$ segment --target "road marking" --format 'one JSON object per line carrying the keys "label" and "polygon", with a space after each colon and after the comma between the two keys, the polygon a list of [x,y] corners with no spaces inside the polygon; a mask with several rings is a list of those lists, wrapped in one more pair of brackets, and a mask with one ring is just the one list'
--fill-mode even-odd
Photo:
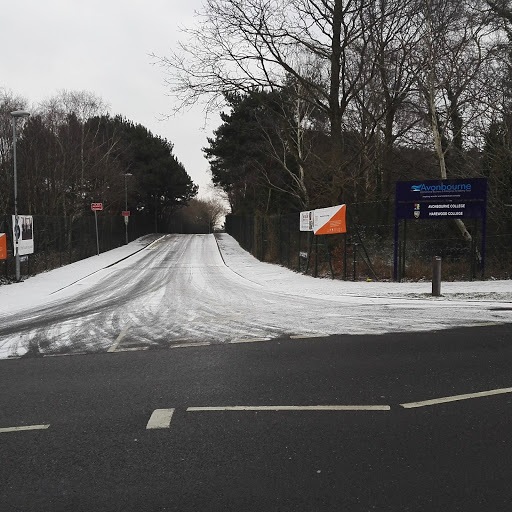
{"label": "road marking", "polygon": [[183,348],[190,347],[205,346],[209,346],[212,344],[209,342],[198,342],[196,343],[188,343],[172,345],[171,344],[170,348]]}
{"label": "road marking", "polygon": [[49,424],[47,425],[36,425],[22,426],[16,427],[0,428],[0,433],[14,432],[23,431],[40,430],[44,430],[48,429],[50,426]]}
{"label": "road marking", "polygon": [[149,346],[142,346],[138,347],[132,347],[120,348],[114,351],[117,353],[125,352],[144,351],[149,349]]}
{"label": "road marking", "polygon": [[319,406],[233,406],[211,407],[188,407],[186,412],[203,412],[226,411],[390,411],[390,406],[386,405],[323,405]]}
{"label": "road marking", "polygon": [[62,353],[48,354],[44,354],[43,357],[65,357],[77,355],[86,355],[89,353],[85,352],[71,352],[67,353]]}
{"label": "road marking", "polygon": [[249,338],[245,339],[238,339],[232,340],[228,343],[232,344],[251,343],[256,342],[260,342],[269,341],[270,338]]}
{"label": "road marking", "polygon": [[154,410],[147,424],[146,429],[169,429],[170,425],[173,414],[175,410],[174,408],[170,409],[158,409]]}
{"label": "road marking", "polygon": [[132,326],[132,324],[128,323],[120,333],[119,335],[112,346],[106,351],[109,352],[115,352],[123,339],[126,335],[128,331]]}
{"label": "road marking", "polygon": [[476,398],[485,397],[508,393],[512,393],[512,388],[503,388],[488,391],[444,397],[440,398],[416,402],[400,404],[402,407],[407,409],[412,408],[416,408],[458,401]]}
{"label": "road marking", "polygon": [[292,335],[291,334],[290,339],[300,339],[315,338],[319,338],[326,337],[329,335],[323,334],[303,334],[299,335]]}
{"label": "road marking", "polygon": [[504,323],[492,322],[487,322],[485,323],[476,323],[470,324],[470,327],[491,327],[496,326],[505,325]]}

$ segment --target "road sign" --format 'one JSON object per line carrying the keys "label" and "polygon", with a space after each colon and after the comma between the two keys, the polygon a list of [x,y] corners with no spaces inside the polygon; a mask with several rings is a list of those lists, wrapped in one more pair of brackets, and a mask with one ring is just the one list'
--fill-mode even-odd
{"label": "road sign", "polygon": [[341,233],[346,233],[346,205],[344,204],[332,207],[319,209],[314,210],[314,235],[321,235]]}
{"label": "road sign", "polygon": [[103,204],[101,203],[91,203],[91,209],[94,211],[102,211],[103,209]]}
{"label": "road sign", "polygon": [[7,253],[6,234],[4,233],[0,233],[0,260],[4,260],[7,259]]}
{"label": "road sign", "polygon": [[131,216],[130,215],[130,211],[122,211],[122,216],[127,217]]}

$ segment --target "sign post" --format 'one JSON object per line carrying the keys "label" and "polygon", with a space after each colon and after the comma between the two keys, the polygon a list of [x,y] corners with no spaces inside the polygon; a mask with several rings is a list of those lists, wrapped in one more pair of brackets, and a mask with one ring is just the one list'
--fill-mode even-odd
{"label": "sign post", "polygon": [[[325,249],[327,253],[332,277],[334,280],[334,273],[332,267],[332,263],[328,245],[325,239],[325,235],[344,233],[346,234],[346,204],[336,206],[308,211],[300,212],[300,231],[311,232],[315,237],[315,271],[314,275],[317,276],[318,244],[318,240],[317,235],[324,235]],[[310,240],[309,251],[306,263],[306,273],[308,271],[313,244]],[[300,260],[301,254],[299,254],[299,271],[300,269]],[[346,267],[346,259],[343,266]]]}
{"label": "sign post", "polygon": [[97,255],[99,256],[100,253],[99,244],[98,226],[97,219],[97,211],[102,211],[103,209],[103,204],[101,203],[91,203],[91,208],[94,212],[95,216],[96,238],[97,246]]}
{"label": "sign post", "polygon": [[125,239],[127,245],[129,241],[128,234],[128,225],[129,221],[130,211],[126,210],[124,211],[122,211],[122,216],[124,217],[125,229]]}

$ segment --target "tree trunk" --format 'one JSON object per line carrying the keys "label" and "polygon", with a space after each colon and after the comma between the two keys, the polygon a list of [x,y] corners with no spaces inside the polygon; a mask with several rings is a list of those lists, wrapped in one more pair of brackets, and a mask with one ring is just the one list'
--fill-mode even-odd
{"label": "tree trunk", "polygon": [[334,4],[332,26],[333,30],[331,46],[331,52],[329,102],[329,111],[332,169],[332,199],[334,203],[343,201],[343,186],[341,174],[342,159],[343,155],[342,146],[342,118],[339,98],[340,88],[341,56],[342,56],[341,41],[341,29],[343,17],[343,0],[336,0]]}

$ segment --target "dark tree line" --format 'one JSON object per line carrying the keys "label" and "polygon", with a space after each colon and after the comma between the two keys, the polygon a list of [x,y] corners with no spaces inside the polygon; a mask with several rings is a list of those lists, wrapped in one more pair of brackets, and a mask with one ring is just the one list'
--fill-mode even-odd
{"label": "dark tree line", "polygon": [[[234,213],[282,212],[327,206],[341,202],[378,202],[392,205],[395,180],[458,178],[488,176],[490,213],[495,221],[509,217],[512,192],[512,157],[510,104],[512,93],[512,6],[510,0],[288,0],[207,0],[195,28],[187,28],[181,49],[160,61],[167,71],[169,87],[185,106],[204,99],[208,109],[223,107],[222,122],[205,149],[214,181],[227,192]],[[457,227],[466,239],[469,235],[461,221]]]}
{"label": "dark tree line", "polygon": [[[102,202],[106,213],[119,216],[126,206],[125,181],[129,208],[133,215],[148,216],[164,229],[169,217],[196,195],[197,189],[183,166],[173,154],[173,145],[168,141],[151,133],[147,128],[119,116],[111,117],[100,100],[89,93],[64,93],[38,107],[28,118],[17,120],[18,211],[24,214],[41,215],[64,218],[70,227],[76,219],[90,214],[91,202]],[[13,213],[13,176],[11,111],[26,108],[23,100],[3,92],[0,98],[0,212]]]}

